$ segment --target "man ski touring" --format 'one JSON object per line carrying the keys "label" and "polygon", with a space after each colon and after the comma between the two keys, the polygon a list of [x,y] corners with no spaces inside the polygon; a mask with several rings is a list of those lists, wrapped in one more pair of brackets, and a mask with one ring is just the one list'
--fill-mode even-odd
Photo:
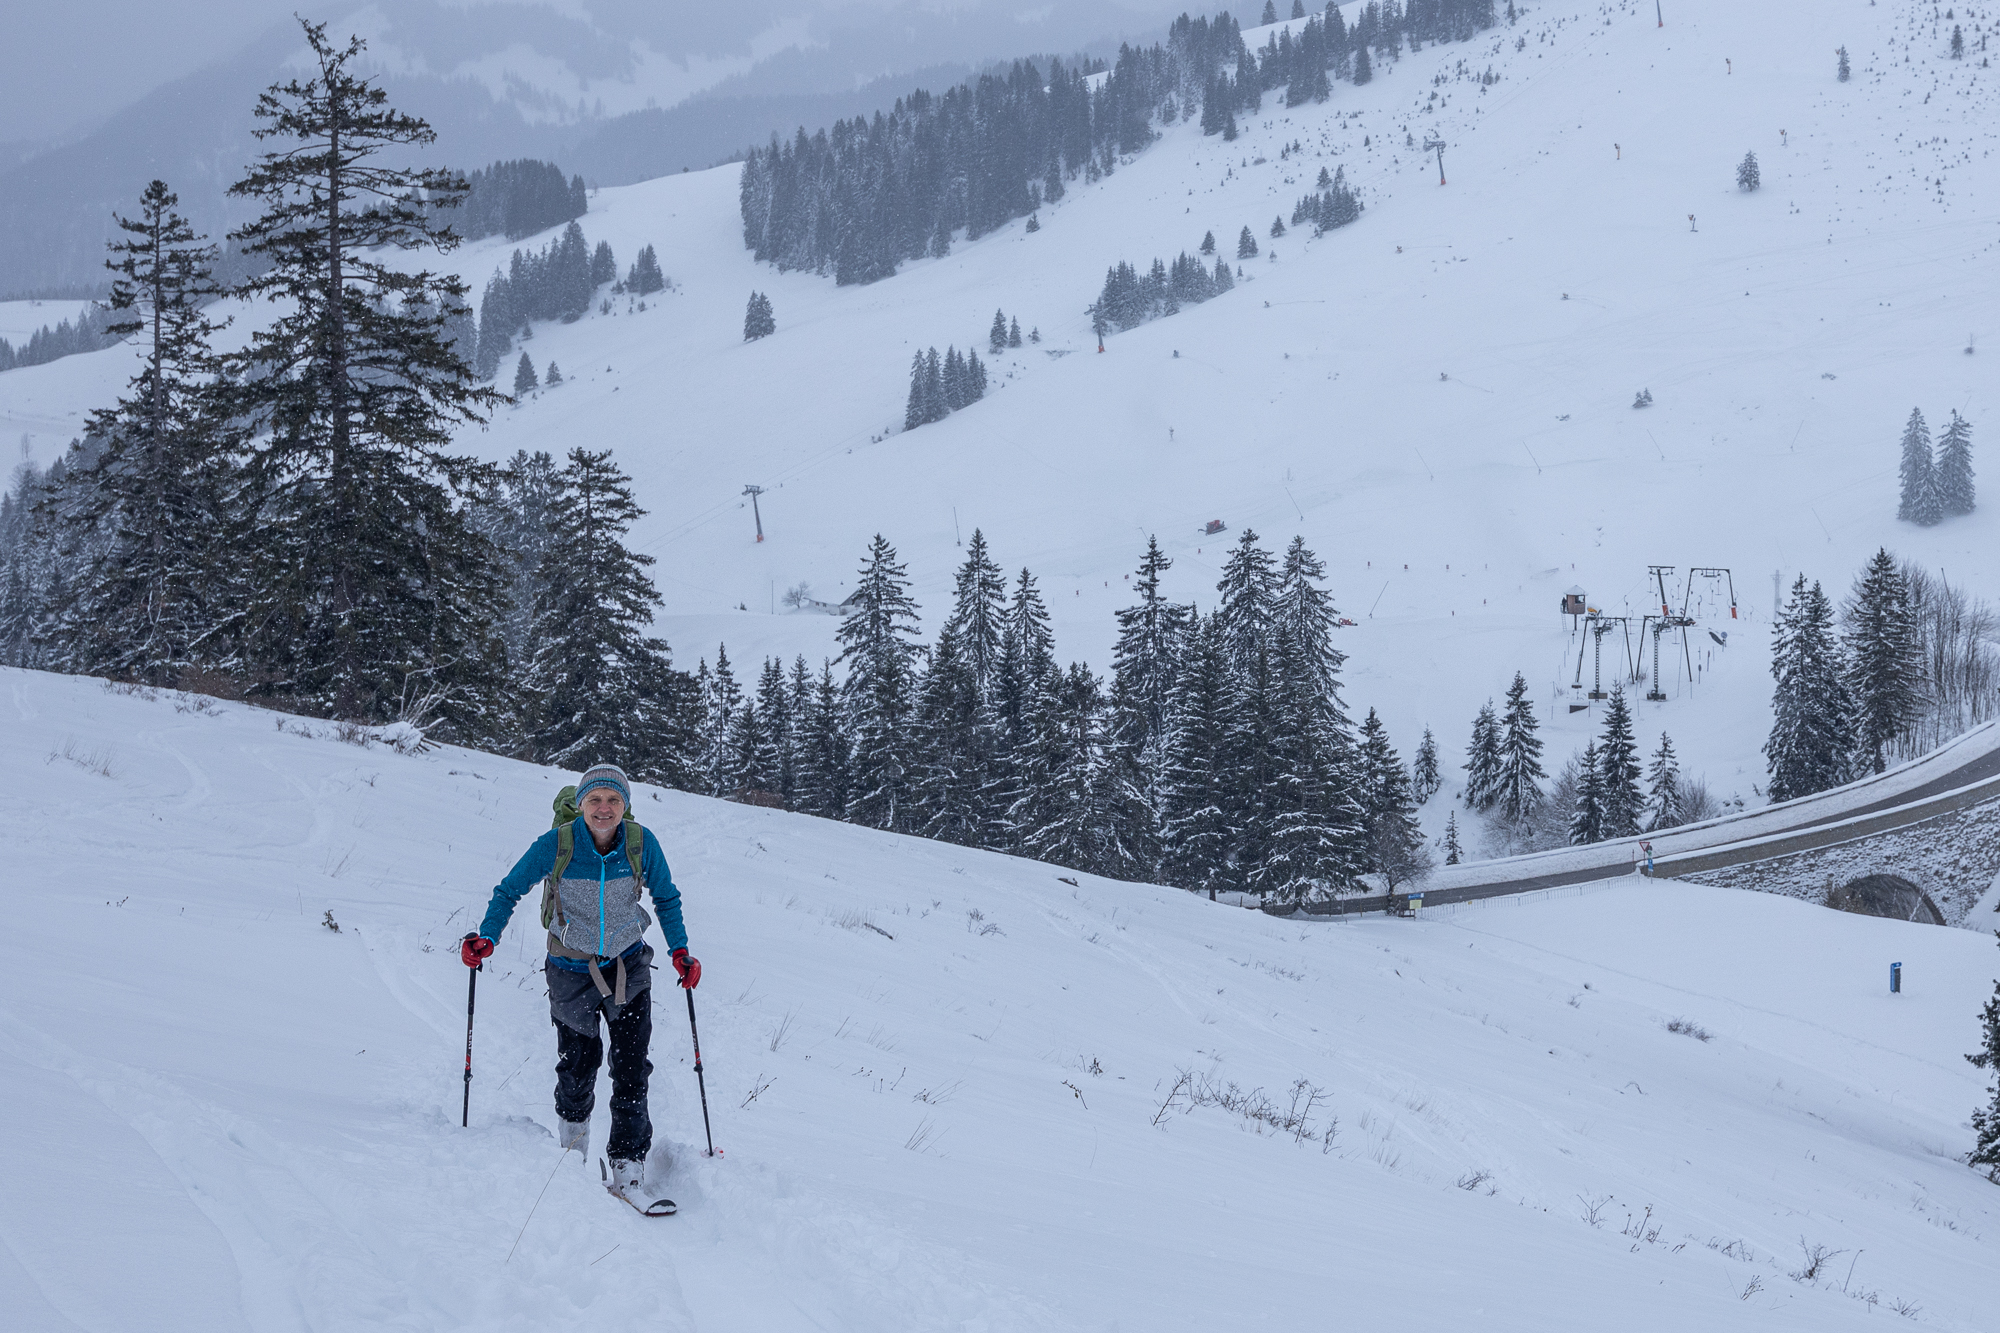
{"label": "man ski touring", "polygon": [[495,889],[480,928],[462,939],[462,960],[472,968],[491,955],[517,904],[537,883],[543,887],[542,922],[548,931],[545,970],[558,1049],[555,1101],[563,1150],[575,1149],[587,1160],[597,1072],[605,1057],[599,1016],[610,1036],[609,1186],[637,1207],[652,1137],[648,1097],[653,949],[642,938],[651,920],[641,904],[642,893],[650,895],[681,986],[691,990],[700,982],[701,964],[689,954],[678,892],[657,839],[630,816],[630,785],[621,768],[600,763],[555,798],[556,826],[538,838]]}

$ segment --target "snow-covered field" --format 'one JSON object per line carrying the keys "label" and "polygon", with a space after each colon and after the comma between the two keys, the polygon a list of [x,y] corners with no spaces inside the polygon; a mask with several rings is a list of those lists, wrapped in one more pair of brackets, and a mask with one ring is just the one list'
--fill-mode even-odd
{"label": "snow-covered field", "polygon": [[[1741,618],[1731,622],[1721,584],[1696,580],[1698,680],[1669,652],[1666,703],[1637,705],[1642,736],[1672,731],[1687,769],[1756,805],[1768,719],[1767,632],[1774,583],[1804,571],[1838,592],[1882,543],[1988,595],[2000,590],[1993,507],[1925,532],[1893,521],[1897,433],[1913,405],[1938,424],[1956,407],[1984,434],[1996,424],[1989,351],[1964,352],[1995,308],[1996,74],[1984,66],[1990,9],[1934,17],[1932,5],[1677,0],[1663,29],[1649,4],[1527,4],[1518,25],[1385,62],[1374,83],[1289,112],[1277,94],[1235,145],[1181,123],[1102,184],[1074,189],[1032,235],[1019,223],[865,289],[756,265],[741,244],[734,167],[597,193],[584,227],[626,262],[650,241],[677,288],[646,309],[540,328],[526,350],[568,378],[465,440],[483,455],[613,445],[650,509],[636,543],[659,557],[665,633],[686,665],[725,642],[742,670],[766,652],[828,654],[834,622],[784,613],[781,594],[799,581],[837,601],[873,532],[898,544],[929,614],[945,605],[961,538],[982,527],[1002,563],[1040,576],[1065,655],[1108,669],[1114,612],[1149,533],[1174,557],[1168,592],[1209,605],[1224,546],[1247,526],[1278,547],[1298,532],[1323,556],[1346,615],[1352,704],[1379,708],[1406,757],[1428,724],[1454,764],[1475,708],[1523,669],[1545,707],[1555,765],[1581,744],[1596,716],[1564,710],[1576,657],[1556,601],[1575,582],[1608,612],[1640,614],[1652,600],[1647,564],[1698,565],[1732,569]],[[1192,251],[1210,229],[1228,254],[1247,223],[1264,249],[1232,295],[1114,338],[1098,356],[1084,314],[1110,264]],[[997,389],[972,409],[907,435],[899,431],[912,350],[983,344],[996,306],[1045,340],[991,361]],[[0,430],[32,434],[44,463],[128,371],[114,351],[0,376]],[[1317,241],[1266,234],[1325,167],[1342,166],[1369,206],[1359,223]],[[447,260],[478,288],[513,246],[495,238]],[[778,335],[745,345],[741,313],[753,288],[772,296]],[[1739,193],[1734,168],[1747,149],[1762,159],[1762,191]],[[740,492],[764,485],[762,546]],[[1444,137],[1448,187],[1416,143]],[[1952,21],[1968,29],[1969,58],[1945,58]],[[1850,50],[1854,81],[1834,81],[1835,46]]]}
{"label": "snow-covered field", "polygon": [[[1188,896],[811,819],[643,789],[637,806],[668,850],[706,977],[698,996],[719,1160],[706,1159],[679,995],[663,988],[655,1019],[653,1111],[677,1219],[637,1219],[550,1138],[552,1048],[535,932],[517,917],[479,991],[471,1128],[459,1128],[465,973],[452,946],[503,869],[544,824],[557,773],[457,750],[406,756],[252,708],[112,692],[92,680],[0,671],[0,762],[12,927],[0,984],[0,1322],[11,1330],[314,1329],[1109,1330],[1260,1327],[1824,1329],[1875,1327],[1899,1301],[1927,1328],[1990,1330],[2000,1193],[1960,1163],[1983,1079],[1964,1061],[1997,960],[1983,935],[1844,915],[1770,896],[1629,880],[1410,921],[1284,922]],[[1298,1079],[1323,1091],[1302,1137],[1212,1107],[1159,1109],[1183,1070],[1289,1103]],[[1799,1281],[1804,1244],[1838,1252],[1815,1281]]]}

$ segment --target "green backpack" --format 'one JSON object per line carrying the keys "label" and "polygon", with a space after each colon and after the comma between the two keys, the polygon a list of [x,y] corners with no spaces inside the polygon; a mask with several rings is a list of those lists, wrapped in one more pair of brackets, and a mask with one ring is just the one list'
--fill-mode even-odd
{"label": "green backpack", "polygon": [[[553,801],[553,826],[558,836],[556,859],[545,882],[541,908],[541,922],[545,929],[553,930],[559,908],[558,885],[574,854],[574,823],[581,813],[576,803],[576,786],[562,787]],[[624,848],[636,887],[642,894],[644,889],[642,866],[643,848],[643,829],[627,810],[624,821]]]}

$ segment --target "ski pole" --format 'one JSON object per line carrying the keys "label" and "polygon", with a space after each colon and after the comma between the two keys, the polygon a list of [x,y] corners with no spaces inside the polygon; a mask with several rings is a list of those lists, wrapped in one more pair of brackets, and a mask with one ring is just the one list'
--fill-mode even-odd
{"label": "ski pole", "polygon": [[688,1012],[695,1059],[694,1068],[697,1076],[704,1121],[704,1128],[708,1144],[706,1155],[713,1157],[715,1153],[705,1093],[705,1083],[692,992],[690,988],[686,993]]}
{"label": "ski pole", "polygon": [[472,1048],[474,1005],[476,992],[476,976],[483,968],[483,963],[468,971],[468,1017],[464,1079],[464,1099],[462,1111],[462,1127],[469,1127],[469,1096],[472,1077]]}

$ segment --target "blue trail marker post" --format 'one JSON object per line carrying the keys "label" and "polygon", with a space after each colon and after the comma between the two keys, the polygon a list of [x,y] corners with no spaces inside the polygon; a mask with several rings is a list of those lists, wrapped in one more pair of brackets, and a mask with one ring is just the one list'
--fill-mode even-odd
{"label": "blue trail marker post", "polygon": [[1892,962],[1890,970],[1890,993],[1896,994],[1901,992],[1901,962]]}

